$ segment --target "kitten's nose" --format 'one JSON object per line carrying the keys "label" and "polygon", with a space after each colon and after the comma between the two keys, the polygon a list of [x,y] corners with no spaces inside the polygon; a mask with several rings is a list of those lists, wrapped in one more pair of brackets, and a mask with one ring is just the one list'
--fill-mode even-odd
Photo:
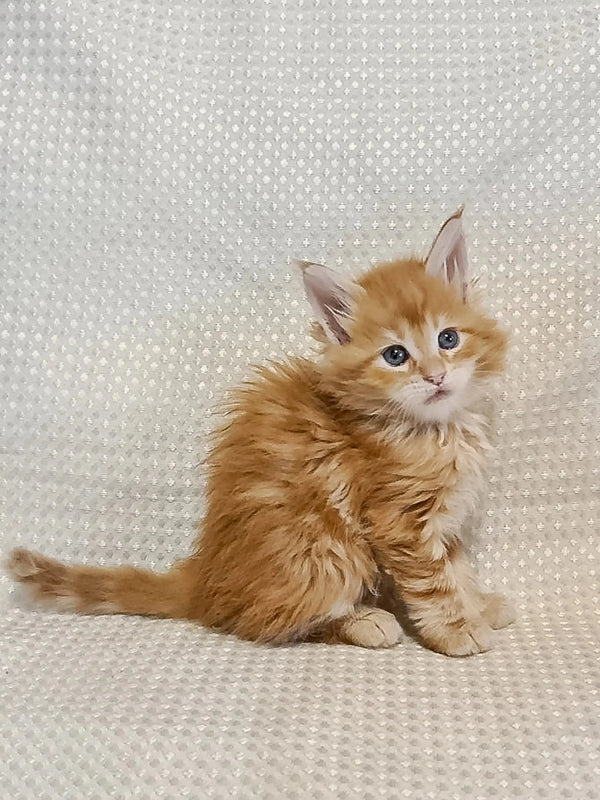
{"label": "kitten's nose", "polygon": [[426,382],[432,383],[434,385],[439,387],[443,382],[446,375],[446,371],[436,374],[428,375],[424,375],[423,378]]}

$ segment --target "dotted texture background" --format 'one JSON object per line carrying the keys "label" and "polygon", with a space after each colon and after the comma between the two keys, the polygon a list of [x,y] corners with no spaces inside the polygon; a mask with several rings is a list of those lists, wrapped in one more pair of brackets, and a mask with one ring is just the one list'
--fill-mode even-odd
{"label": "dotted texture background", "polygon": [[20,543],[72,561],[164,567],[188,551],[203,510],[203,457],[226,388],[248,374],[250,363],[308,349],[308,310],[291,258],[309,258],[351,272],[404,252],[425,253],[441,221],[464,201],[471,259],[493,310],[513,332],[509,369],[498,399],[496,453],[473,533],[473,559],[482,582],[513,595],[519,606],[519,624],[501,634],[495,651],[473,659],[453,660],[424,651],[410,640],[387,653],[314,645],[269,650],[182,623],[124,618],[78,618],[27,610],[3,578],[0,623],[0,797],[12,800],[135,798],[415,798],[419,799],[600,798],[600,644],[598,610],[600,419],[600,144],[599,7],[596,2],[548,3],[543,0],[195,0],[49,0],[0,3],[0,382],[0,550]]}

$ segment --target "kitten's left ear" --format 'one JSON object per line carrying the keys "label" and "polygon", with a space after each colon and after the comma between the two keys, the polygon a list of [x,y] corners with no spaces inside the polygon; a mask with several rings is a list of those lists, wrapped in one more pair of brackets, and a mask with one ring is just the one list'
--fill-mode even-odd
{"label": "kitten's left ear", "polygon": [[463,206],[442,225],[425,262],[426,273],[443,280],[449,285],[453,287],[463,300],[466,299],[468,286],[470,280],[466,246],[462,222]]}

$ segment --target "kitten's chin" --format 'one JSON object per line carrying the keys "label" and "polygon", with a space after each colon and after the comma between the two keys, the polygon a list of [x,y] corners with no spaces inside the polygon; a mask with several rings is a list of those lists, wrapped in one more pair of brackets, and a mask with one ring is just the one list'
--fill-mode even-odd
{"label": "kitten's chin", "polygon": [[444,391],[432,395],[423,401],[410,408],[405,409],[417,424],[444,425],[458,421],[466,410],[461,393],[448,391]]}
{"label": "kitten's chin", "polygon": [[443,407],[441,402],[434,408],[429,406],[425,407],[417,414],[413,415],[417,423],[435,424],[444,425],[451,423],[460,417],[461,410],[451,407]]}

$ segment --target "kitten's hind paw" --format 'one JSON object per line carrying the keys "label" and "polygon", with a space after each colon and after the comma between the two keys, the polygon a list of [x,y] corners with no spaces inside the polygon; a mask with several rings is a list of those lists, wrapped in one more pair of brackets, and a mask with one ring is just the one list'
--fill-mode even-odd
{"label": "kitten's hind paw", "polygon": [[499,593],[483,594],[482,598],[484,605],[482,612],[482,616],[491,628],[496,629],[503,628],[515,622],[516,618],[516,611],[511,601]]}
{"label": "kitten's hind paw", "polygon": [[394,615],[382,609],[367,607],[359,607],[352,616],[343,621],[343,638],[349,643],[368,648],[385,648],[390,647],[398,643],[402,635],[402,630]]}

